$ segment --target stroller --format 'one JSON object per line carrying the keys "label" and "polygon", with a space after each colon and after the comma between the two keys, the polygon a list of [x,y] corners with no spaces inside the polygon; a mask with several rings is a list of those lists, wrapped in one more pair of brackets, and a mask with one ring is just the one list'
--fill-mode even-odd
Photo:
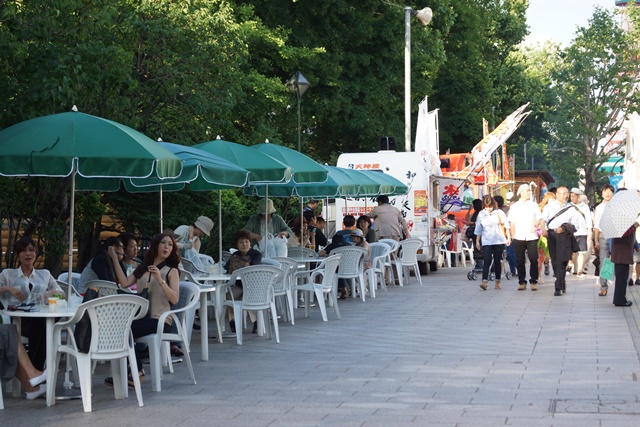
{"label": "stroller", "polygon": [[[473,269],[467,274],[468,280],[476,280],[478,277],[478,275],[482,276],[483,266],[482,251],[476,250],[474,248],[474,259],[476,262]],[[505,268],[506,250],[504,250],[502,254],[501,261],[501,271],[503,272],[503,276],[508,280],[510,280],[512,276],[511,272],[509,268]],[[493,258],[492,260],[489,277],[491,281],[495,280],[495,270],[493,264]]]}

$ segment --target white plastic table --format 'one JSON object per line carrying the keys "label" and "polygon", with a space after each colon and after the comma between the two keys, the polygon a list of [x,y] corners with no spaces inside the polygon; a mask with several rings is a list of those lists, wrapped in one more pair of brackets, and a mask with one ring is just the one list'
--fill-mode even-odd
{"label": "white plastic table", "polygon": [[208,330],[207,307],[207,293],[214,293],[214,306],[218,338],[218,342],[223,343],[222,332],[222,321],[224,318],[224,313],[222,305],[223,292],[225,287],[223,284],[227,282],[231,276],[227,274],[217,273],[212,273],[193,277],[198,283],[200,287],[200,307],[201,329],[201,356],[203,361],[209,361],[208,342]]}
{"label": "white plastic table", "polygon": [[[59,309],[55,311],[50,311],[48,306],[37,306],[39,311],[26,312],[18,310],[16,311],[10,311],[7,309],[0,311],[0,314],[14,318],[18,331],[18,336],[21,337],[21,328],[22,318],[46,318],[46,368],[48,375],[52,375],[55,369],[56,352],[53,343],[53,328],[57,318],[68,318],[73,317],[79,305],[78,300],[72,299],[67,304],[66,309]],[[47,406],[53,405],[53,392],[55,385],[51,381],[47,381],[47,387],[46,394]],[[20,397],[20,382],[14,379],[13,386],[13,397]]]}

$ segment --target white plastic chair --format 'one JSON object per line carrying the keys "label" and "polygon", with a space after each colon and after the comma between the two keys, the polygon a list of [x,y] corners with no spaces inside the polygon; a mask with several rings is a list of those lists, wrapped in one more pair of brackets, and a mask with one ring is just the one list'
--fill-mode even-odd
{"label": "white plastic chair", "polygon": [[[121,289],[118,284],[114,282],[107,281],[101,280],[94,280],[86,283],[86,289],[92,289],[94,288],[98,290],[101,297],[106,296],[114,295],[118,294],[118,290]],[[131,292],[127,289],[122,289],[122,291],[127,292]]]}
{"label": "white plastic chair", "polygon": [[[71,286],[74,292],[77,296],[81,296],[82,292],[81,291],[79,282],[81,275],[81,273],[77,273],[73,272],[72,275],[72,279]],[[69,284],[68,277],[68,272],[63,272],[65,273],[61,273],[57,279],[58,282],[61,282],[67,285]]]}
{"label": "white plastic chair", "polygon": [[299,246],[289,246],[287,249],[287,258],[312,258],[317,257],[317,253],[311,249]]}
{"label": "white plastic chair", "polygon": [[368,253],[365,248],[354,246],[345,246],[333,249],[330,253],[342,254],[342,258],[339,267],[338,274],[338,278],[351,280],[351,294],[354,299],[356,296],[356,279],[359,286],[361,299],[364,303],[365,299],[364,261],[364,260]]}
{"label": "white plastic chair", "polygon": [[369,288],[372,296],[374,299],[378,283],[380,284],[381,290],[382,288],[387,296],[388,294],[385,281],[386,277],[385,272],[386,268],[385,263],[388,258],[391,248],[386,243],[377,242],[369,244],[370,250],[371,263],[372,267],[366,271],[368,278]]}
{"label": "white plastic chair", "polygon": [[[237,280],[241,280],[243,289],[242,300],[236,301],[232,299],[224,302],[224,306],[233,307],[236,330],[237,345],[242,345],[243,315],[244,311],[258,311],[258,332],[261,334],[265,329],[265,322],[268,326],[268,312],[265,320],[262,313],[271,309],[271,315],[273,322],[273,326],[277,343],[279,343],[279,333],[275,303],[273,282],[283,280],[284,272],[279,268],[267,265],[254,265],[235,270],[227,283],[230,286],[235,284]],[[271,338],[271,327],[267,329],[267,337]]]}
{"label": "white plastic chair", "polygon": [[[107,360],[111,362],[111,370],[114,381],[114,393],[116,399],[122,399],[127,396],[127,375],[126,360],[128,359],[131,370],[139,406],[143,407],[143,402],[139,377],[134,373],[138,372],[131,329],[131,321],[144,317],[148,308],[148,300],[132,295],[115,295],[98,298],[80,305],[75,315],[69,320],[56,323],[53,330],[53,343],[56,353],[55,368],[52,377],[47,383],[48,406],[55,405],[55,387],[57,380],[58,368],[61,353],[66,353],[75,358],[79,377],[83,404],[85,412],[92,412],[91,391],[91,360]],[[86,312],[89,316],[92,331],[90,348],[88,354],[78,351],[73,332],[73,328]],[[67,332],[68,344],[62,344],[62,331]]]}
{"label": "white plastic chair", "polygon": [[463,251],[466,255],[465,254],[465,259],[467,254],[468,255],[471,265],[474,265],[474,255],[473,242],[472,242],[462,239],[460,242]]}
{"label": "white plastic chair", "polygon": [[209,273],[199,268],[191,261],[185,258],[184,257],[181,261],[182,263],[182,267],[184,270],[189,272],[195,276],[205,275]]}
{"label": "white plastic chair", "polygon": [[[301,284],[294,283],[294,289],[306,292],[305,298],[305,317],[309,318],[309,311],[311,295],[315,293],[317,303],[320,308],[323,321],[328,322],[324,297],[325,293],[333,305],[338,319],[341,319],[337,301],[337,282],[338,276],[337,271],[341,262],[342,254],[334,254],[322,261],[319,266],[310,272],[299,272],[295,273],[294,277],[304,277],[305,281]],[[318,276],[322,277],[321,283],[315,283]]]}
{"label": "white plastic chair", "polygon": [[387,244],[390,248],[390,252],[388,257],[385,261],[385,267],[389,274],[390,282],[392,284],[394,284],[396,277],[393,266],[396,265],[397,259],[397,251],[399,246],[399,242],[393,239],[380,239],[379,242]]}
{"label": "white plastic chair", "polygon": [[298,268],[298,263],[292,259],[284,257],[274,257],[272,259],[280,263],[281,268],[284,273],[284,279],[280,282],[276,282],[274,285],[274,297],[284,297],[284,304],[282,304],[282,310],[285,320],[290,321],[293,326],[295,324],[294,317],[294,308],[293,287],[294,273],[296,273]]}
{"label": "white plastic chair", "polygon": [[455,257],[456,261],[456,265],[460,265],[461,262],[464,267],[466,267],[466,257],[461,243],[463,235],[460,233],[456,233],[455,242],[455,250],[450,250],[446,249],[448,245],[450,240],[454,235],[450,235],[450,239],[442,246],[441,251],[443,255],[446,262],[448,268],[451,268],[452,264],[452,257]]}
{"label": "white plastic chair", "polygon": [[[173,372],[170,353],[170,343],[179,342],[183,343],[184,357],[192,380],[195,385],[196,381],[190,356],[189,339],[188,326],[193,324],[193,316],[199,304],[199,299],[200,291],[198,285],[188,282],[180,282],[180,294],[178,303],[172,306],[171,310],[162,313],[158,320],[158,325],[156,333],[137,338],[135,341],[146,344],[149,348],[149,354],[152,385],[152,390],[156,392],[161,391],[161,384],[163,365],[163,361],[167,361],[170,371]],[[167,317],[171,317],[177,331],[176,333],[171,332],[167,333],[164,332],[164,325]]]}
{"label": "white plastic chair", "polygon": [[422,286],[422,283],[417,258],[417,253],[419,249],[421,249],[424,243],[421,239],[408,239],[400,242],[399,244],[400,254],[397,260],[397,267],[400,286],[403,286],[403,277],[406,271],[407,282],[410,283],[410,269],[413,268],[420,285]]}

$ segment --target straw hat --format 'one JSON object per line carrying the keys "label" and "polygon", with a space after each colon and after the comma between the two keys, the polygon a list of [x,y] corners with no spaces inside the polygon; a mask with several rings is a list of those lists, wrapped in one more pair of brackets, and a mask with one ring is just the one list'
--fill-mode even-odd
{"label": "straw hat", "polygon": [[199,216],[193,225],[202,231],[208,236],[210,236],[211,231],[213,228],[213,221],[209,218],[205,216]]}
{"label": "straw hat", "polygon": [[262,199],[259,201],[258,208],[258,213],[264,214],[266,210],[267,214],[272,214],[276,212],[276,209],[274,208],[273,201],[270,199]]}

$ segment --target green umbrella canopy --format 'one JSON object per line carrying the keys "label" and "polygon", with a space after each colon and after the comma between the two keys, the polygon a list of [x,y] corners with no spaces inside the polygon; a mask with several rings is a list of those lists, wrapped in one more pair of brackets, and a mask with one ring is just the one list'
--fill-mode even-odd
{"label": "green umbrella canopy", "polygon": [[77,166],[77,175],[84,178],[129,177],[145,177],[154,176],[165,178],[179,176],[182,167],[180,159],[144,135],[124,125],[102,118],[78,112],[69,112],[40,117],[22,122],[0,131],[0,175],[9,176],[37,176],[60,177],[70,176]]}
{"label": "green umbrella canopy", "polygon": [[290,180],[291,176],[291,169],[286,165],[250,147],[228,141],[220,140],[216,140],[198,144],[192,147],[219,156],[249,171],[251,183],[262,182],[267,183],[286,182]]}
{"label": "green umbrella canopy", "polygon": [[248,184],[249,171],[223,158],[195,148],[166,142],[159,142],[159,145],[176,155],[183,163],[182,172],[178,178],[160,179],[156,177],[140,178],[125,180],[125,187],[129,192],[148,191],[159,191],[161,185],[163,191],[177,191],[183,188],[185,184],[189,184],[192,190],[200,191],[226,189],[236,187],[242,187]]}
{"label": "green umbrella canopy", "polygon": [[384,173],[380,171],[372,170],[360,170],[356,172],[362,173],[380,184],[380,195],[402,195],[407,194],[408,190],[408,186],[392,176]]}
{"label": "green umbrella canopy", "polygon": [[356,183],[358,184],[358,189],[356,194],[341,193],[340,196],[370,196],[379,195],[381,184],[363,173],[352,169],[342,168],[334,166],[327,166],[329,169],[332,176],[338,175],[342,176],[345,181]]}
{"label": "green umbrella canopy", "polygon": [[[328,197],[357,196],[361,184],[355,181],[340,168],[324,165],[322,167],[326,169],[328,173],[328,179],[323,183],[308,183],[298,184],[291,181],[284,184],[272,184],[268,186],[268,190],[269,196],[280,197],[300,196],[301,197]],[[244,191],[246,195],[257,195],[263,198],[266,194],[266,186],[261,185],[259,186],[246,186]]]}
{"label": "green umbrella canopy", "polygon": [[323,166],[312,159],[304,155],[297,151],[279,145],[268,143],[262,143],[250,147],[269,156],[289,166],[292,172],[292,180],[296,183],[324,183],[328,177],[328,171]]}

